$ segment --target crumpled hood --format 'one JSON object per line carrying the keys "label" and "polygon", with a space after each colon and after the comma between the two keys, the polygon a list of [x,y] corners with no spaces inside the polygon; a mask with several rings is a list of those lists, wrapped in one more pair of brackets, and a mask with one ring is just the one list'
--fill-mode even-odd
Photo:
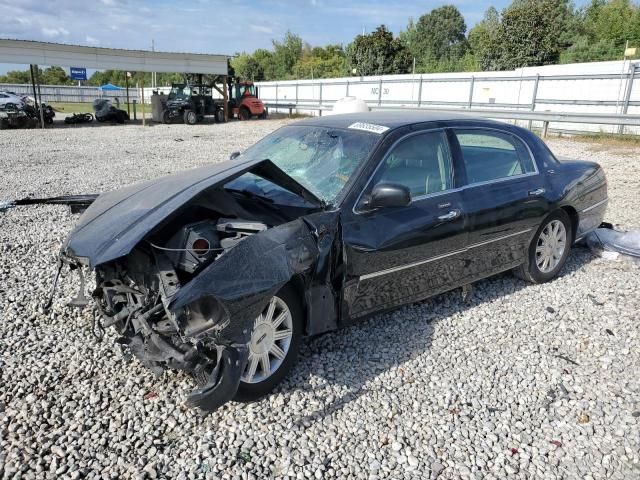
{"label": "crumpled hood", "polygon": [[62,250],[65,255],[78,258],[92,268],[98,265],[126,255],[148,234],[179,208],[205,190],[216,186],[223,185],[247,172],[253,173],[269,180],[297,194],[319,206],[323,203],[316,197],[268,160],[251,160],[243,162],[231,161],[221,162],[136,184],[100,195],[84,213],[64,244]]}

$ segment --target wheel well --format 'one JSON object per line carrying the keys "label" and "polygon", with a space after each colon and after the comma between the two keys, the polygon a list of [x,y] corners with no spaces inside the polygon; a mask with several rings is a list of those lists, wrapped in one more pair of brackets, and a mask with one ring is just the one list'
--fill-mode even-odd
{"label": "wheel well", "polygon": [[305,294],[305,289],[303,279],[299,276],[293,276],[290,280],[285,286],[290,286],[294,290],[299,301],[300,306],[304,316],[304,324],[305,336],[308,332],[309,326],[309,315],[307,305],[307,300]]}
{"label": "wheel well", "polygon": [[574,207],[570,206],[564,206],[560,208],[567,213],[571,221],[572,231],[573,240],[575,240],[577,234],[578,228],[579,218],[578,213]]}

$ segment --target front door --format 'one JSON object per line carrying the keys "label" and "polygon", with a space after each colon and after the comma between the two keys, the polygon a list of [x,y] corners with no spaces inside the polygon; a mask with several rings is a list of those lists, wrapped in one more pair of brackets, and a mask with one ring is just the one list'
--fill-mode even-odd
{"label": "front door", "polygon": [[[351,212],[343,215],[343,236],[347,269],[345,286],[343,292],[343,318],[355,318],[380,310],[419,300],[455,286],[464,265],[464,251],[466,244],[466,220],[461,197],[454,184],[454,171],[446,134],[442,129],[420,132],[415,132],[402,138],[392,146],[373,175]],[[412,199],[409,206],[367,209],[365,200],[377,183],[394,183],[409,187]]]}

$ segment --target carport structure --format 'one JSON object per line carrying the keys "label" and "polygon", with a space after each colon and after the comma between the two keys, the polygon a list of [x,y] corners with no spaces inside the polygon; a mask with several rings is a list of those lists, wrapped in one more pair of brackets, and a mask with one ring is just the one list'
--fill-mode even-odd
{"label": "carport structure", "polygon": [[[227,91],[228,61],[229,56],[223,55],[163,52],[92,47],[23,40],[0,39],[0,63],[23,64],[30,64],[34,94],[37,105],[39,84],[37,65],[54,65],[64,67],[80,67],[96,69],[109,69],[133,72],[173,72],[222,76],[222,94],[224,101],[225,121],[228,120]],[[44,129],[44,122],[41,115],[41,121]]]}

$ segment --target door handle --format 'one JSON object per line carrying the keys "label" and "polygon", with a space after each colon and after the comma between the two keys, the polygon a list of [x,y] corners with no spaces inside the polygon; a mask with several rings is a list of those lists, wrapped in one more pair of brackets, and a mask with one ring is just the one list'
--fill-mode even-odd
{"label": "door handle", "polygon": [[457,218],[460,214],[460,210],[455,209],[457,210],[452,210],[446,214],[438,216],[438,220],[443,221],[449,221]]}
{"label": "door handle", "polygon": [[537,188],[539,189],[532,190],[528,192],[528,195],[531,196],[538,196],[542,195],[547,191],[543,188]]}

